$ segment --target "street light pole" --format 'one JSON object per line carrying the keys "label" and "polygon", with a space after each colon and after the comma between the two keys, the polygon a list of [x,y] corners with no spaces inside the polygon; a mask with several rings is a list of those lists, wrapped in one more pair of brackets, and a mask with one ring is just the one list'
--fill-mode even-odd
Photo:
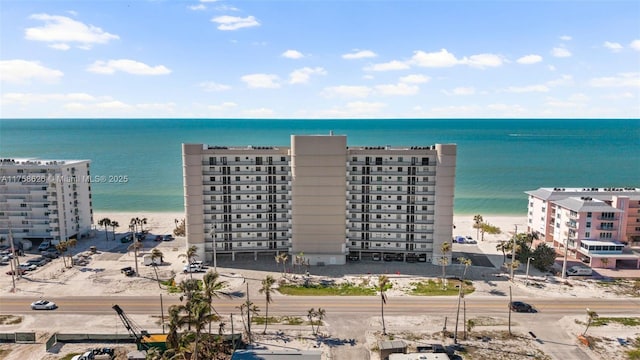
{"label": "street light pole", "polygon": [[564,250],[564,255],[562,273],[562,279],[566,279],[567,264],[568,252],[568,240],[567,238],[564,244],[565,249]]}
{"label": "street light pole", "polygon": [[529,270],[530,260],[534,260],[536,259],[532,257],[528,257],[527,261],[526,274],[526,286],[530,285],[529,284]]}
{"label": "street light pole", "polygon": [[216,236],[215,224],[210,233],[213,243],[213,256],[214,272],[218,273],[217,272],[217,264],[216,239],[215,234]]}
{"label": "street light pole", "polygon": [[517,225],[515,225],[515,232],[513,238],[511,262],[510,271],[510,281],[513,282],[514,280],[514,273],[515,253],[516,245],[517,229]]}

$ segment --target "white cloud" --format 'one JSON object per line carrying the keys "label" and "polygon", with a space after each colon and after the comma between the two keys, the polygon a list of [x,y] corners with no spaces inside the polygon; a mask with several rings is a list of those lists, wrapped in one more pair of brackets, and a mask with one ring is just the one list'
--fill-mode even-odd
{"label": "white cloud", "polygon": [[39,20],[45,23],[43,27],[37,27],[27,28],[25,32],[25,38],[29,40],[53,43],[52,47],[56,49],[63,50],[68,49],[68,43],[74,43],[79,44],[81,49],[88,49],[94,44],[103,44],[107,43],[111,40],[119,39],[119,36],[104,31],[100,28],[77,21],[68,17],[44,14],[35,14],[30,16],[31,19]]}
{"label": "white cloud", "polygon": [[28,83],[32,80],[36,80],[48,82],[54,82],[58,80],[63,76],[63,72],[40,65],[40,63],[36,61],[19,60],[4,60],[0,61],[0,82],[4,82],[22,84]]}
{"label": "white cloud", "polygon": [[385,63],[374,64],[364,68],[367,71],[384,71],[403,70],[408,69],[411,67],[409,65],[404,62],[403,62],[395,60]]}
{"label": "white cloud", "polygon": [[640,73],[621,73],[616,76],[606,77],[594,78],[589,81],[589,85],[593,87],[640,87]]}
{"label": "white cloud", "polygon": [[379,85],[375,86],[376,92],[381,95],[394,95],[403,96],[414,95],[419,92],[419,87],[415,85],[409,85],[405,83],[401,83],[397,84],[393,84]]}
{"label": "white cloud", "polygon": [[461,96],[472,95],[476,93],[475,88],[471,87],[457,87],[450,91],[444,90],[443,93],[450,96]]}
{"label": "white cloud", "polygon": [[627,99],[632,99],[636,97],[632,92],[622,92],[624,93],[610,94],[603,96],[603,98],[608,99],[614,100]]}
{"label": "white cloud", "polygon": [[225,91],[231,89],[231,87],[227,85],[217,83],[209,81],[210,82],[203,82],[197,85],[204,90],[202,91],[211,92],[216,92]]}
{"label": "white cloud", "polygon": [[517,93],[538,92],[548,92],[549,88],[545,85],[528,85],[530,86],[516,87],[512,86],[507,88],[503,90],[504,92],[513,93]]}
{"label": "white cloud", "polygon": [[412,74],[402,77],[400,77],[399,81],[403,83],[411,83],[415,84],[426,83],[430,81],[431,79],[430,77],[420,74]]}
{"label": "white cloud", "polygon": [[260,24],[254,16],[248,16],[244,18],[226,15],[213,18],[211,21],[219,24],[218,29],[224,31],[229,31],[236,30],[249,27],[259,26]]}
{"label": "white cloud", "polygon": [[370,58],[377,57],[377,55],[375,52],[368,50],[353,50],[353,52],[345,54],[342,55],[342,58],[349,60],[366,58]]}
{"label": "white cloud", "polygon": [[622,50],[623,48],[623,46],[621,44],[614,42],[605,41],[603,45],[606,48],[614,52],[618,52]]}
{"label": "white cloud", "polygon": [[96,61],[87,68],[87,71],[100,74],[113,74],[117,71],[120,71],[136,75],[165,75],[171,73],[171,70],[164,66],[165,65],[150,66],[141,62],[127,59],[117,59],[119,60],[100,61]]}
{"label": "white cloud", "polygon": [[413,56],[411,60],[413,64],[422,67],[450,67],[455,65],[459,62],[454,55],[450,53],[445,49],[442,49],[438,52],[427,53],[423,51],[415,51]]}
{"label": "white cloud", "polygon": [[234,108],[238,106],[236,103],[232,102],[224,102],[218,105],[212,105],[208,106],[208,109],[214,111],[221,111],[228,110]]}
{"label": "white cloud", "polygon": [[199,5],[192,5],[188,7],[190,10],[199,11],[206,10],[206,6],[202,4],[197,4]]}
{"label": "white cloud", "polygon": [[307,67],[303,67],[305,68],[297,69],[290,73],[289,78],[289,84],[300,84],[307,83],[309,80],[311,75],[326,75],[327,73],[324,68],[320,67],[311,68]]}
{"label": "white cloud", "polygon": [[465,64],[473,67],[479,68],[492,67],[498,67],[502,65],[503,61],[501,57],[497,55],[493,54],[476,54],[478,55],[473,55],[468,58],[464,58],[458,62],[461,64]]}
{"label": "white cloud", "polygon": [[33,93],[7,93],[2,95],[2,102],[7,104],[14,103],[18,103],[23,105],[27,105],[35,103],[40,103],[52,101],[63,101],[90,102],[98,100],[94,96],[84,93],[68,93],[64,94],[52,93],[47,94]]}
{"label": "white cloud", "polygon": [[531,54],[522,57],[516,60],[517,63],[527,65],[538,63],[542,61],[544,59],[539,55]]}
{"label": "white cloud", "polygon": [[256,118],[265,117],[272,117],[275,113],[276,112],[272,109],[266,108],[259,108],[255,109],[249,109],[242,112],[245,115],[251,117],[258,117]]}
{"label": "white cloud", "polygon": [[563,35],[559,37],[561,40],[566,41],[571,41],[572,39],[572,37],[568,35]]}
{"label": "white cloud", "polygon": [[62,43],[58,43],[54,44],[48,45],[49,47],[54,49],[59,50],[65,51],[70,49],[70,47],[68,44]]}
{"label": "white cloud", "polygon": [[241,80],[246,83],[249,88],[280,88],[279,79],[277,75],[269,74],[249,74],[241,77]]}
{"label": "white cloud", "polygon": [[556,47],[552,49],[552,52],[551,52],[554,57],[558,57],[562,58],[567,57],[571,57],[572,55],[570,51],[563,47]]}
{"label": "white cloud", "polygon": [[629,45],[629,47],[637,51],[640,51],[640,39],[636,40],[633,40]]}
{"label": "white cloud", "polygon": [[281,56],[286,58],[293,59],[300,59],[304,57],[304,55],[300,52],[296,50],[286,50]]}
{"label": "white cloud", "polygon": [[562,75],[559,79],[553,80],[546,82],[546,85],[550,87],[561,86],[565,86],[572,85],[573,83],[573,77],[570,75]]}
{"label": "white cloud", "polygon": [[341,85],[343,86],[326,87],[321,93],[326,97],[335,97],[358,98],[366,98],[371,92],[371,88],[364,86],[353,86]]}

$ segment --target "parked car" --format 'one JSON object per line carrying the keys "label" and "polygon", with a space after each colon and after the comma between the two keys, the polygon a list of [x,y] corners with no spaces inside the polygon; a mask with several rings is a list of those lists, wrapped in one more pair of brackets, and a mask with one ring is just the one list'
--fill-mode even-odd
{"label": "parked car", "polygon": [[531,305],[523,302],[517,301],[515,301],[510,303],[510,307],[512,311],[517,312],[534,313],[538,312]]}
{"label": "parked car", "polygon": [[417,261],[417,257],[416,254],[412,253],[408,253],[406,257],[406,262],[409,263],[415,263]]}
{"label": "parked car", "polygon": [[569,276],[591,276],[593,272],[591,268],[579,266],[572,266],[571,268],[567,269],[566,274]]}
{"label": "parked car", "polygon": [[381,259],[381,257],[379,253],[374,253],[372,256],[372,260],[375,261],[380,261]]}
{"label": "parked car", "polygon": [[174,237],[173,236],[169,234],[170,235],[164,235],[163,237],[163,241],[170,241],[174,240]]}
{"label": "parked car", "polygon": [[183,269],[183,272],[186,273],[194,273],[203,271],[202,266],[203,265],[197,264],[191,264],[189,265],[185,265]]}
{"label": "parked car", "polygon": [[49,249],[52,245],[50,241],[46,240],[47,241],[44,241],[39,245],[38,250],[43,251],[45,251]]}
{"label": "parked car", "polygon": [[427,260],[426,254],[419,254],[417,260],[419,262],[426,262]]}
{"label": "parked car", "polygon": [[27,263],[36,265],[37,266],[42,266],[46,264],[51,261],[51,259],[44,257],[41,256],[41,257],[34,258],[27,260]]}
{"label": "parked car", "polygon": [[31,303],[31,306],[32,310],[53,310],[57,308],[57,305],[53,302],[46,300],[40,300],[35,302]]}
{"label": "parked car", "polygon": [[359,259],[358,255],[356,254],[349,254],[347,259],[350,261],[358,261]]}
{"label": "parked car", "polygon": [[465,240],[463,241],[467,244],[477,244],[477,241],[475,240],[470,236],[466,236]]}
{"label": "parked car", "polygon": [[127,276],[131,276],[135,275],[135,272],[132,267],[129,266],[121,269],[121,273],[125,274]]}
{"label": "parked car", "polygon": [[32,271],[37,269],[37,265],[30,263],[24,263],[19,265],[19,269],[27,271]]}
{"label": "parked car", "polygon": [[88,351],[81,355],[76,355],[70,360],[94,360],[95,358],[93,351]]}
{"label": "parked car", "polygon": [[384,254],[383,256],[383,260],[386,261],[393,261],[395,257],[393,254]]}
{"label": "parked car", "polygon": [[[26,270],[22,269],[18,269],[15,273],[17,275],[22,275],[26,274]],[[7,275],[14,275],[14,271],[12,270],[6,272]]]}
{"label": "parked car", "polygon": [[47,258],[54,259],[58,258],[59,256],[60,255],[58,251],[54,249],[50,249],[47,251],[40,252],[42,256]]}
{"label": "parked car", "polygon": [[158,242],[163,241],[163,236],[161,235],[156,235],[154,239],[154,241]]}
{"label": "parked car", "polygon": [[133,234],[128,234],[126,235],[120,239],[121,244],[122,243],[126,243],[134,241],[133,240]]}

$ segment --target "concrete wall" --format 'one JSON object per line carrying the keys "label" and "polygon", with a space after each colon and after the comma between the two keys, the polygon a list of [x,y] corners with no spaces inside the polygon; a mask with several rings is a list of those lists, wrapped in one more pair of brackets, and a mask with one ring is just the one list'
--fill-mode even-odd
{"label": "concrete wall", "polygon": [[[452,144],[436,144],[437,157],[436,180],[434,237],[432,263],[438,265],[443,255],[441,251],[441,247],[443,243],[451,241],[453,229],[453,208],[455,185],[455,178],[457,147]],[[444,255],[449,259],[448,263],[451,264],[451,252]]]}
{"label": "concrete wall", "polygon": [[186,230],[187,247],[194,245],[197,247],[197,255],[199,259],[205,260],[205,247],[204,242],[205,238],[204,229],[204,215],[202,161],[203,144],[183,144],[182,148],[183,164],[183,179],[185,199],[184,199],[186,222]]}
{"label": "concrete wall", "polygon": [[294,254],[302,252],[312,265],[321,262],[328,264],[345,264],[346,221],[346,136],[307,136],[291,135],[292,198],[292,250]]}

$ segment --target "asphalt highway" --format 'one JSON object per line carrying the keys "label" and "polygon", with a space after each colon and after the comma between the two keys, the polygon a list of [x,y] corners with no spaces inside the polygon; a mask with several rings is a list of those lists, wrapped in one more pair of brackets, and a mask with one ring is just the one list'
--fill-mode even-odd
{"label": "asphalt highway", "polygon": [[[320,307],[326,310],[327,314],[362,315],[377,315],[380,311],[381,302],[379,296],[360,296],[356,297],[336,296],[276,296],[269,306],[269,313],[275,315],[306,314],[308,309]],[[51,311],[36,311],[42,313],[102,315],[115,313],[111,306],[117,304],[128,314],[160,315],[160,295],[156,296],[78,296],[46,298],[58,304],[58,309]],[[640,299],[546,298],[541,299],[514,297],[513,301],[523,301],[533,305],[540,314],[555,314],[560,315],[585,314],[586,307],[601,314],[640,316]],[[384,309],[386,315],[438,315],[456,312],[457,297],[408,297],[389,297]],[[508,296],[493,297],[470,297],[466,299],[466,309],[468,314],[504,314],[508,312]],[[4,296],[0,298],[0,314],[29,314],[34,312],[29,305],[36,299],[32,297]],[[239,313],[238,306],[245,301],[244,297],[233,299],[214,299],[214,306],[219,313]],[[165,315],[169,306],[181,303],[178,296],[162,295]],[[264,299],[260,297],[250,300],[264,311]]]}

